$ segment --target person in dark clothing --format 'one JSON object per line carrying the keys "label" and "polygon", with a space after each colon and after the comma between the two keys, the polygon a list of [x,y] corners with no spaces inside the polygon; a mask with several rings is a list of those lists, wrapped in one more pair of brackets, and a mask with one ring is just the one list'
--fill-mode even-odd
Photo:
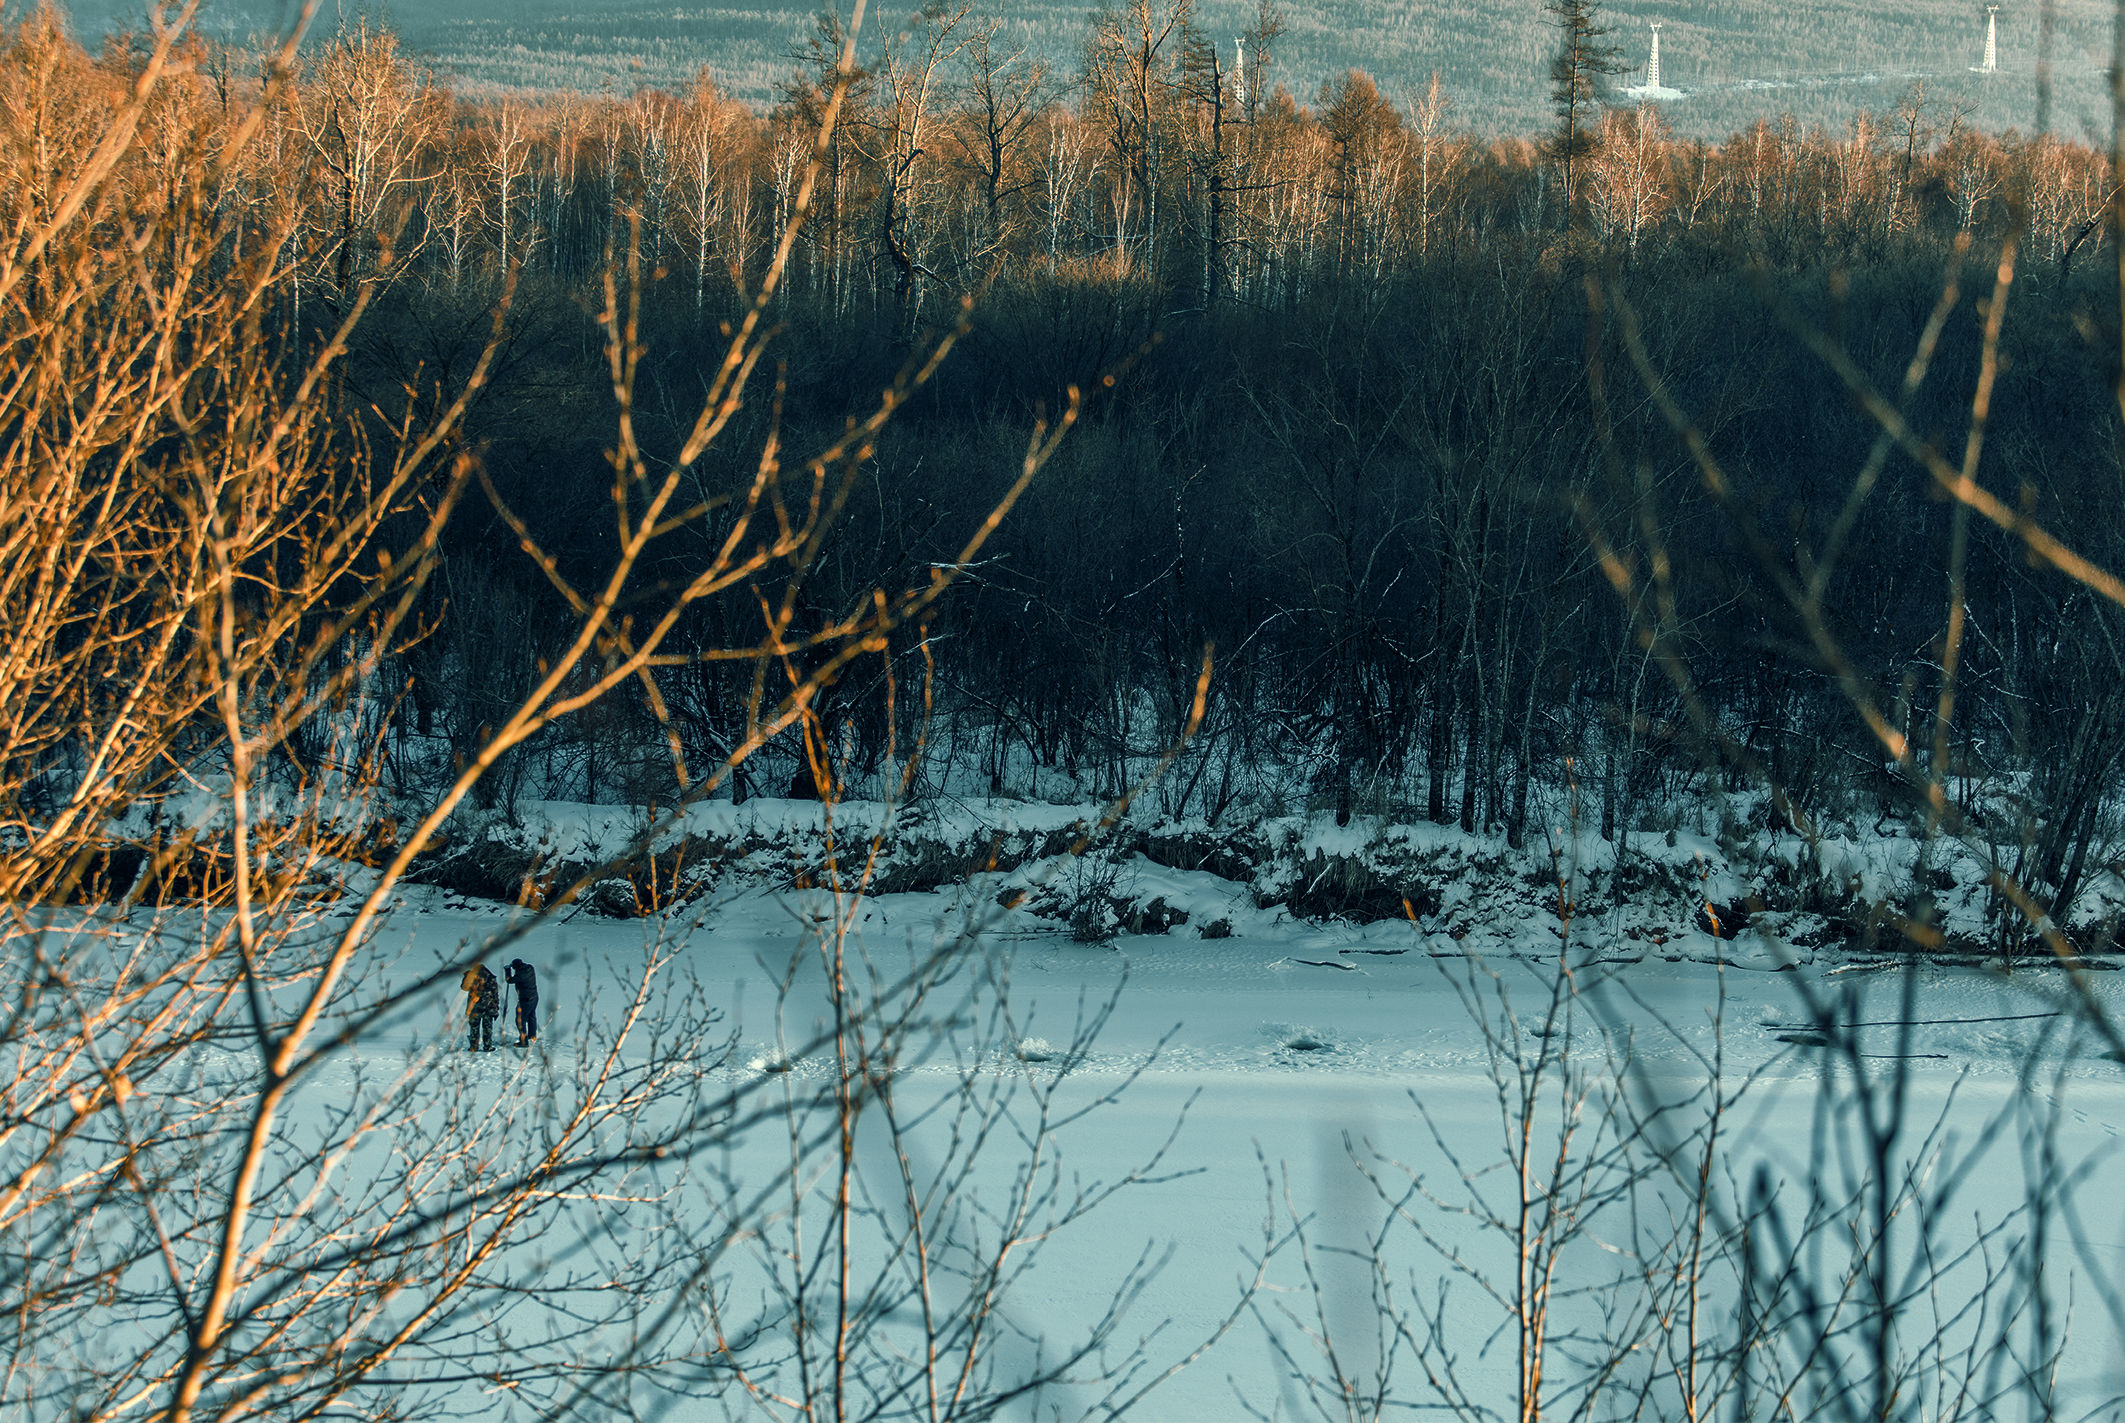
{"label": "person in dark clothing", "polygon": [[500,996],[498,979],[484,966],[475,964],[461,978],[461,987],[468,997],[468,1020],[470,1028],[469,1050],[474,1051],[494,1051],[494,1023],[500,1012]]}
{"label": "person in dark clothing", "polygon": [[516,1024],[520,1037],[520,1047],[536,1040],[538,1027],[537,1022],[538,991],[534,966],[516,958],[506,967],[504,977],[516,993]]}

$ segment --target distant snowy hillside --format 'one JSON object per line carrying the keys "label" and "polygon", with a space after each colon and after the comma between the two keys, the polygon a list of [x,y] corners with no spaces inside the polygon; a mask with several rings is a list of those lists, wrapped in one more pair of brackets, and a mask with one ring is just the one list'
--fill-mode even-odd
{"label": "distant snowy hillside", "polygon": [[[1691,96],[1669,115],[1680,131],[1715,138],[1789,110],[1805,122],[1842,127],[1858,109],[1885,110],[1914,79],[1973,106],[1973,119],[1989,128],[2032,127],[2041,23],[2037,5],[2004,8],[1999,17],[2000,73],[1970,74],[1983,49],[1984,17],[1976,6],[1934,0],[1890,7],[1730,0],[1688,5],[1631,0],[1601,8],[1628,67],[1620,85],[1642,81],[1650,21],[1664,23],[1663,80]],[[410,42],[468,87],[631,91],[642,84],[680,86],[704,65],[728,91],[753,103],[771,102],[822,7],[810,0],[741,0],[703,8],[631,0],[446,0],[369,4],[334,0],[323,16],[388,13]],[[1286,26],[1273,77],[1308,102],[1320,86],[1352,66],[1369,72],[1398,100],[1413,97],[1434,70],[1456,99],[1458,121],[1486,133],[1520,133],[1546,123],[1547,63],[1555,42],[1539,4],[1497,0],[1467,5],[1410,5],[1394,0],[1329,0],[1280,7]],[[2067,0],[2054,8],[2054,127],[2075,137],[2108,132],[2103,88],[2110,9],[2091,0]],[[1008,32],[1072,73],[1094,5],[1073,0],[1009,0],[986,7],[1005,17]],[[281,22],[283,8],[255,0],[207,0],[204,24],[240,36]],[[1253,21],[1254,0],[1198,0],[1196,24],[1225,46]],[[100,31],[139,15],[138,0],[79,0],[71,7],[84,29]],[[872,7],[874,23],[895,21],[909,6]]]}

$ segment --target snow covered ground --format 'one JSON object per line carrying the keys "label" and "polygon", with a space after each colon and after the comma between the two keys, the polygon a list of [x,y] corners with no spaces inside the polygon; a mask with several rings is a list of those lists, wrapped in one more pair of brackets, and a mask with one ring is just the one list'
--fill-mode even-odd
{"label": "snow covered ground", "polygon": [[[609,1311],[677,1309],[668,1337],[700,1343],[705,1309],[666,1288],[686,1276],[714,1284],[714,1326],[764,1394],[812,1390],[793,1364],[792,1289],[821,1305],[836,1149],[819,1097],[837,1080],[821,942],[838,911],[859,1000],[918,964],[948,970],[868,1080],[892,1083],[900,1131],[872,1104],[854,1134],[857,1280],[906,1282],[904,1191],[952,1184],[922,1219],[939,1266],[978,1264],[1004,1234],[1022,1237],[978,1352],[1005,1380],[1090,1337],[1096,1347],[996,1417],[1197,1419],[1397,1416],[1452,1403],[1464,1418],[1510,1411],[1519,1368],[1512,1314],[1524,1256],[1555,1250],[1549,1412],[1574,1411],[1577,1383],[1609,1349],[1618,1367],[1586,1416],[1680,1417],[1682,1303],[1702,1303],[1701,1341],[1731,1338],[1738,1324],[1736,1216],[1778,1288],[1756,1356],[1802,1370],[1803,1401],[1896,1365],[1899,1408],[1945,1418],[1966,1389],[1984,1416],[2125,1417],[2125,1216],[2115,1192],[2123,1042],[2087,1025],[2125,1019],[2114,937],[2125,884],[2102,875],[2071,923],[2097,956],[2077,984],[2055,967],[1983,968],[1995,928],[1980,860],[1967,848],[1854,825],[1806,844],[1739,799],[1717,825],[1631,834],[1621,846],[1555,825],[1517,849],[1498,834],[1311,814],[1216,827],[1144,814],[1087,841],[1098,807],[940,798],[914,807],[840,806],[833,862],[817,802],[696,806],[629,875],[598,867],[646,828],[638,811],[539,802],[460,825],[400,892],[333,1010],[348,1015],[434,976],[412,1008],[364,1026],[303,1079],[278,1137],[286,1209],[357,1117],[377,1122],[340,1167],[349,1217],[388,1215],[393,1154],[422,1161],[442,1193],[503,1173],[586,1096],[616,1114],[576,1142],[592,1156],[735,1092],[744,1128],[709,1127],[671,1168],[634,1158],[614,1190],[542,1202],[482,1276],[507,1307],[463,1321],[480,1339],[548,1341],[544,1381],[517,1393],[505,1357],[475,1384],[439,1384],[457,1417],[534,1416],[642,1319]],[[463,1033],[458,971],[523,924],[495,955],[536,965],[547,1027],[536,1050],[425,1056]],[[623,1417],[775,1416],[698,1357],[593,1404]],[[180,1119],[193,1092],[240,1127],[257,1054],[227,1034],[160,1078]],[[1867,947],[1863,925],[1922,885],[1956,956],[1909,974]],[[288,996],[375,871],[332,860],[303,884],[318,920],[285,941]],[[906,1381],[922,1332],[912,1297],[873,1296],[872,1363]],[[140,929],[197,940],[221,911],[136,909],[113,937],[77,946],[83,973]],[[670,957],[617,1059],[607,1060],[649,947]],[[200,1205],[185,1250],[210,1238],[220,1144],[199,1156]],[[1889,1296],[1900,1314],[1894,1340],[1866,1339],[1867,1298]],[[867,897],[832,898],[882,831]],[[1710,1246],[1684,1250],[1701,1165]],[[943,1316],[966,1319],[965,1276],[933,1282]],[[1726,1103],[1710,1162],[1701,1156],[1711,1093]],[[1677,1295],[1683,1253],[1703,1260],[1697,1289]],[[108,1330],[94,1343],[116,1363],[135,1346]],[[1527,1253],[1511,1238],[1523,1204],[1537,1231]],[[1708,1398],[1734,1379],[1706,1353]],[[1572,993],[1552,1008],[1560,946]],[[1812,1308],[1834,1324],[1804,1349]],[[432,1239],[424,1269],[459,1246]],[[913,1416],[899,1393],[876,1416]]]}
{"label": "snow covered ground", "polygon": [[[1096,1321],[1136,1261],[1159,1265],[1107,1358],[1146,1335],[1144,1379],[1210,1340],[1202,1355],[1142,1401],[1134,1416],[1164,1419],[1345,1416],[1306,1391],[1328,1371],[1318,1334],[1334,1338],[1345,1373],[1374,1378],[1385,1360],[1391,1416],[1441,1401],[1412,1358],[1379,1338],[1378,1285],[1405,1311],[1451,1277],[1441,1247],[1496,1283],[1514,1270],[1507,1243],[1442,1205],[1418,1200],[1398,1227],[1361,1166],[1391,1186],[1415,1173],[1447,1204],[1505,1147],[1496,1055],[1477,1018],[1538,1029],[1555,932],[1492,949],[1475,976],[1453,942],[1410,922],[1320,926],[1266,915],[1236,923],[1231,937],[1138,936],[1090,947],[1023,911],[998,911],[988,884],[861,901],[851,947],[886,974],[981,920],[985,931],[962,951],[1009,988],[1006,1075],[1063,1053],[1077,1022],[1106,1002],[1113,1008],[1059,1100],[1074,1107],[1126,1088],[1059,1133],[1052,1147],[1070,1182],[1113,1183],[1157,1159],[1152,1175],[1047,1241],[1001,1309],[1021,1337],[1065,1338]],[[1703,1084],[1712,1059],[1739,1097],[1726,1123],[1720,1172],[1738,1201],[1760,1165],[1779,1200],[1864,1187],[1870,1168],[1822,1103],[1857,1100],[1853,1065],[1808,1042],[1811,997],[1839,1023],[1924,1020],[1923,1026],[1856,1028],[1874,1088],[1908,1071],[1910,1118],[1945,1132],[1914,1131],[1894,1148],[1925,1180],[1958,1188],[1933,1206],[1942,1250],[2011,1220],[2035,1181],[2058,1184],[2079,1170],[2078,1215],[2049,1245],[2051,1283],[2074,1303],[2073,1336],[2059,1364],[2059,1416],[2115,1416],[2108,1402],[2125,1392],[2125,1352],[2098,1286],[2125,1273],[2125,1211],[2115,1190],[2125,1082],[2091,1037],[2053,1014],[2073,1003],[2058,972],[1924,969],[1909,983],[1894,969],[1770,968],[1773,957],[1737,941],[1729,966],[1689,957],[1630,952],[1589,936],[1567,952],[1577,969],[1576,1060],[1613,1081],[1607,1047],[1630,1041],[1637,1089],[1682,1102]],[[819,891],[741,890],[692,907],[677,966],[723,1008],[742,1043],[731,1072],[815,1081],[833,1066],[784,1054],[824,1022],[814,927],[829,903]],[[541,927],[518,949],[546,982],[544,1050],[473,1063],[501,1095],[536,1093],[601,1002],[589,989],[610,964],[634,962],[657,923],[574,916]],[[1468,1276],[1455,1279],[1439,1343],[1479,1401],[1508,1410],[1515,1366],[1500,1307]],[[459,956],[511,913],[425,888],[408,892],[379,942],[416,960]],[[901,1064],[904,1095],[947,1097],[965,1063],[954,1035],[998,1034],[979,1015],[945,1023],[928,1060]],[[1075,1417],[1109,1395],[1101,1364],[1001,1416]],[[771,1131],[729,1144],[722,1169],[732,1179],[770,1181],[788,1169],[788,1139]],[[1608,1222],[1563,1257],[1577,1284],[1623,1268],[1632,1248]],[[968,1183],[993,1195],[1011,1184],[1022,1144],[995,1140]],[[391,1060],[442,1028],[450,1003],[438,1000],[433,1023],[410,1022],[357,1050]],[[1944,1305],[1939,1348],[1987,1347],[1983,1322]],[[726,1404],[709,1396],[659,1399],[671,1417],[724,1417]],[[2116,1018],[2125,1017],[2125,982],[2094,972],[2088,991]],[[1267,1246],[1278,1242],[1250,1308],[1226,1325]],[[734,1298],[760,1285],[736,1259],[726,1282]],[[880,1142],[871,1139],[864,1173],[898,1169]],[[1968,1260],[1944,1268],[1948,1294],[1983,1267]],[[1288,1236],[1303,1221],[1310,1258]],[[2046,1130],[2053,1155],[2030,1166]]]}
{"label": "snow covered ground", "polygon": [[[1517,953],[1559,931],[1565,906],[1580,938],[1606,956],[1723,961],[1766,967],[1840,960],[1878,935],[1884,909],[1932,919],[1948,954],[1976,958],[2000,952],[2002,918],[2017,919],[1992,885],[1992,850],[1947,839],[1928,840],[1897,823],[1824,825],[1809,840],[1780,829],[1760,795],[1730,795],[1716,823],[1601,838],[1582,825],[1537,823],[1517,848],[1501,833],[1360,815],[1340,826],[1325,812],[1213,824],[1168,818],[1144,803],[1101,830],[1103,806],[939,797],[891,809],[869,801],[837,807],[830,838],[818,802],[767,800],[697,805],[656,831],[657,869],[624,877],[607,868],[649,825],[644,812],[618,807],[524,801],[513,817],[469,817],[450,828],[448,845],[414,867],[414,879],[455,889],[464,901],[533,902],[577,882],[588,912],[621,916],[743,892],[856,879],[852,870],[880,836],[864,887],[871,894],[964,885],[995,898],[1015,896],[1034,917],[1018,926],[1031,931],[1060,921],[1093,938],[1118,930],[1205,937],[1281,935],[1297,921],[1353,921],[1406,947],[1412,923],[1434,953]],[[2085,953],[2111,954],[2125,914],[2125,879],[2108,869],[2089,875],[2059,916]],[[829,846],[838,842],[844,866],[828,870]]]}

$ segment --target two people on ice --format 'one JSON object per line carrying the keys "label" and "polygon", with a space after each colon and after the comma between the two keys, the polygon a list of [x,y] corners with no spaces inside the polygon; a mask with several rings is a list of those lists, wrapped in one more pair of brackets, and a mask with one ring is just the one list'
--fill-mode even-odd
{"label": "two people on ice", "polygon": [[[461,977],[461,987],[467,996],[467,1009],[470,1032],[469,1051],[494,1051],[494,1024],[501,1011],[500,985],[494,974],[483,965],[474,964]],[[508,983],[515,990],[516,1020],[521,1046],[536,1041],[538,994],[535,971],[530,964],[519,959],[511,961],[505,971]]]}

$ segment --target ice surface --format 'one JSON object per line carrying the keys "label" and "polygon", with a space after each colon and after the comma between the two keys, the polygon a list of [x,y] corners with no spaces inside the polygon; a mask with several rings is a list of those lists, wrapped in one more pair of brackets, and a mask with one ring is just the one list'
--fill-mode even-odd
{"label": "ice surface", "polygon": [[[1309,924],[1238,903],[1225,881],[1145,864],[1137,873],[1174,902],[1233,920],[1230,937],[1124,936],[1105,946],[1075,944],[1057,924],[995,908],[989,885],[857,903],[848,948],[886,971],[979,923],[986,929],[962,949],[1009,988],[1011,1014],[999,1072],[1053,1069],[1091,1006],[1111,999],[1114,1010],[1076,1069],[1070,1101],[1088,1103],[1141,1071],[1123,1093],[1062,1134],[1055,1146],[1072,1177],[1114,1181],[1151,1159],[1180,1124],[1156,1180],[1132,1187],[1093,1220],[1051,1238],[1004,1307],[1017,1328],[1062,1334],[1091,1321],[1144,1252],[1170,1257],[1129,1321],[1157,1362],[1170,1361],[1219,1328],[1289,1202],[1328,1245],[1371,1239],[1385,1209],[1358,1165],[1395,1162],[1437,1175],[1442,1141],[1468,1162],[1496,1156],[1501,1124],[1491,1056],[1455,983],[1502,984],[1520,1028],[1532,1031],[1558,938],[1547,932],[1473,961],[1455,941],[1415,923]],[[1966,1142],[2005,1109],[2055,1106],[2062,1159],[2112,1171],[2125,1096],[2116,1068],[2080,1041],[2081,1065],[2030,1079],[2032,1056],[2062,1064],[2066,1020],[2035,1016],[2059,1007],[2063,980],[2055,971],[1923,970],[1907,1010],[1893,972],[1800,968],[1749,942],[1698,938],[1671,956],[1602,940],[1589,928],[1565,948],[1584,1002],[1573,1021],[1589,1058],[1603,1062],[1597,1026],[1630,1043],[1638,1074],[1685,1096],[1720,1052],[1729,1082],[1758,1077],[1735,1117],[1729,1166],[1739,1180],[1760,1161],[1780,1182],[1804,1182],[1821,1168],[1807,1151],[1819,1090],[1837,1091],[1850,1070],[1791,1040],[1811,1023],[1802,992],[1830,1001],[1842,1023],[1899,1018],[1958,1021],[1857,1029],[1868,1052],[1904,1053],[1921,1113],[1944,1112]],[[830,1062],[792,1058],[788,1047],[823,1015],[815,935],[833,905],[822,893],[746,890],[693,907],[683,929],[682,967],[728,1015],[740,1042],[732,1073],[756,1079],[829,1072]],[[1288,1252],[1270,1262],[1267,1299],[1138,1410],[1142,1418],[1210,1420],[1293,1409],[1309,1319],[1295,1309],[1301,1279]],[[496,1093],[536,1093],[542,1072],[563,1070],[585,1018],[613,1005],[572,987],[638,957],[652,925],[579,916],[543,925],[518,949],[551,987],[545,1054],[471,1065]],[[378,939],[380,951],[446,959],[490,933],[510,912],[412,889]],[[331,1094],[402,1062],[422,1039],[444,1030],[445,995],[429,1023],[410,1022],[363,1044],[311,1090]],[[2022,1199],[2025,1177],[2010,1143],[1994,1147],[1962,1203],[1973,1218],[2003,1219]],[[2108,1323],[2089,1318],[2087,1351],[2068,1358],[2063,1375],[2084,1400],[2119,1384]],[[2119,1209],[2110,1196],[2090,1200],[2079,1255],[2060,1247],[2062,1271],[2125,1252]],[[968,1068],[953,1038],[952,1027],[926,1058],[902,1065],[902,1092],[947,1094]],[[787,1170],[788,1140],[770,1132],[729,1143],[730,1170],[765,1181]],[[1390,1273],[1427,1287],[1443,1275],[1439,1259],[1407,1233],[1389,1237]],[[1467,1375],[1502,1406],[1512,1379],[1505,1357],[1480,1351],[1480,1329],[1464,1342]],[[1441,1214],[1432,1224],[1473,1259],[1508,1268],[1481,1232]],[[1099,1396],[1093,1384],[1050,1391],[1039,1408],[1072,1416]],[[1004,1142],[974,1175],[977,1188],[1002,1190],[1016,1156]],[[2115,974],[2093,974],[2092,993],[2115,1013],[2125,1011],[2125,987]],[[1362,1314],[1361,1278],[1330,1299]],[[1884,857],[1853,849],[1854,873],[1878,872]],[[1468,1292],[1468,1327],[1496,1310]],[[818,812],[763,805],[752,814],[780,818]],[[1429,1401],[1414,1373],[1402,1377],[1412,1402]]]}

